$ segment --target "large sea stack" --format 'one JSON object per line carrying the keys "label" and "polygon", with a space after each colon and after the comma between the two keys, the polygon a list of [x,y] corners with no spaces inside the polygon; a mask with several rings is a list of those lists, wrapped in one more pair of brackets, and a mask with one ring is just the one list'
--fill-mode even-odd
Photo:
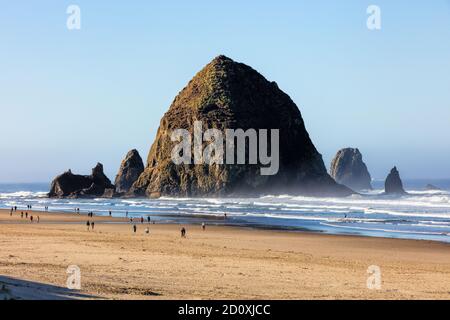
{"label": "large sea stack", "polygon": [[330,170],[330,174],[337,182],[346,186],[356,191],[367,190],[372,189],[371,182],[371,177],[366,165],[363,161],[361,152],[356,148],[346,148],[338,151],[331,164]]}
{"label": "large sea stack", "polygon": [[137,150],[133,149],[127,153],[126,157],[122,162],[118,173],[115,180],[115,191],[120,194],[128,193],[130,189],[133,184],[138,178],[144,170],[144,165],[142,159]]}
{"label": "large sea stack", "polygon": [[102,164],[98,163],[92,170],[92,175],[81,175],[73,174],[70,170],[56,177],[52,182],[50,191],[48,195],[50,197],[62,198],[63,197],[71,197],[75,198],[82,197],[96,197],[103,196],[106,190],[114,189],[114,187],[104,173]]}
{"label": "large sea stack", "polygon": [[[328,175],[321,156],[313,145],[307,132],[299,109],[286,93],[280,90],[275,82],[270,82],[249,66],[234,61],[224,56],[218,56],[193,78],[174,100],[168,111],[161,120],[157,135],[148,156],[146,168],[132,188],[134,195],[155,197],[164,196],[235,196],[288,193],[293,194],[322,195],[337,195],[344,196],[353,193],[348,188],[338,184]],[[171,142],[172,131],[178,129],[186,129],[193,135],[195,121],[203,121],[203,130],[214,128],[223,131],[227,129],[279,129],[280,153],[279,172],[272,176],[263,176],[260,172],[261,165],[215,164],[188,164],[176,165],[171,158],[171,153],[177,142]],[[203,142],[204,148],[209,144]]]}
{"label": "large sea stack", "polygon": [[385,184],[385,193],[391,195],[401,195],[406,194],[405,189],[404,191],[402,180],[401,180],[399,172],[396,167],[394,167],[386,179]]}

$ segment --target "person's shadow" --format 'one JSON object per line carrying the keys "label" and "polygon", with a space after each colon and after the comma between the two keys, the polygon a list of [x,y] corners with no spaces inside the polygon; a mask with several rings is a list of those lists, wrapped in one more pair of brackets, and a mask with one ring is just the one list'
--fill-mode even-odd
{"label": "person's shadow", "polygon": [[98,297],[86,294],[82,294],[77,291],[62,287],[36,282],[12,278],[4,276],[0,276],[0,300],[68,300],[91,299],[97,299]]}

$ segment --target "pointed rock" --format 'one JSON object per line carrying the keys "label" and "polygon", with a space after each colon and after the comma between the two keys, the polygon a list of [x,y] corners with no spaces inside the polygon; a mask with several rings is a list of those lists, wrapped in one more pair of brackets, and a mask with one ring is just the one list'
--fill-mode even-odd
{"label": "pointed rock", "polygon": [[129,151],[125,158],[122,162],[118,173],[115,180],[116,193],[127,193],[130,189],[133,184],[139,177],[144,170],[144,166],[143,161],[137,150],[133,149],[134,150]]}
{"label": "pointed rock", "polygon": [[406,194],[405,190],[404,190],[402,181],[400,177],[400,175],[396,167],[394,167],[386,179],[385,184],[385,192],[386,194],[390,194],[399,195]]}
{"label": "pointed rock", "polygon": [[[307,132],[299,109],[286,93],[280,90],[275,82],[270,82],[249,66],[236,62],[226,56],[219,56],[202,69],[177,96],[161,121],[156,138],[149,152],[146,168],[130,190],[137,196],[225,196],[255,194],[279,194],[283,193],[321,195],[350,195],[352,191],[338,184],[328,175],[321,156],[314,146]],[[176,165],[171,159],[171,152],[178,143],[171,141],[171,133],[177,129],[187,129],[193,136],[193,125],[195,121],[202,121],[204,131],[213,127],[223,132],[227,129],[256,129],[279,129],[280,155],[279,172],[272,176],[264,176],[260,174],[261,165],[242,165],[232,164],[196,165],[192,164]],[[209,144],[203,142],[203,149]]]}
{"label": "pointed rock", "polygon": [[372,190],[371,181],[371,177],[366,165],[363,161],[362,155],[358,149],[350,148],[346,148],[338,151],[331,164],[330,169],[330,174],[335,180],[335,181],[348,187],[355,191],[368,190]]}

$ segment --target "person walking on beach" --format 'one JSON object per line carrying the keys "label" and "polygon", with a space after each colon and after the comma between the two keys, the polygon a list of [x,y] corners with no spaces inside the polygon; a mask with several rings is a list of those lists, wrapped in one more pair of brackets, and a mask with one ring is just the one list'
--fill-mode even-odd
{"label": "person walking on beach", "polygon": [[25,213],[25,218],[28,219],[28,212]]}
{"label": "person walking on beach", "polygon": [[206,230],[206,226],[204,222],[202,224],[202,230],[205,231]]}
{"label": "person walking on beach", "polygon": [[94,220],[91,224],[91,229],[94,230],[94,226],[95,226]]}
{"label": "person walking on beach", "polygon": [[86,223],[87,229],[88,232],[90,229],[90,223],[88,220]]}
{"label": "person walking on beach", "polygon": [[144,218],[142,216],[140,220],[141,222],[142,225],[144,222]]}
{"label": "person walking on beach", "polygon": [[133,232],[136,233],[137,231],[137,226],[135,225],[133,225]]}
{"label": "person walking on beach", "polygon": [[33,221],[33,216],[31,214],[30,219],[31,224]]}
{"label": "person walking on beach", "polygon": [[182,226],[181,232],[181,236],[182,238],[186,238],[186,229],[183,227]]}
{"label": "person walking on beach", "polygon": [[21,218],[23,218],[24,214],[25,213],[21,212]]}
{"label": "person walking on beach", "polygon": [[109,215],[111,218],[112,214],[111,209],[109,212]]}
{"label": "person walking on beach", "polygon": [[14,209],[15,212],[17,212],[17,206],[15,206]]}
{"label": "person walking on beach", "polygon": [[128,211],[126,211],[126,216],[128,219]]}
{"label": "person walking on beach", "polygon": [[13,207],[12,209],[11,207],[10,216],[12,216],[13,211]]}

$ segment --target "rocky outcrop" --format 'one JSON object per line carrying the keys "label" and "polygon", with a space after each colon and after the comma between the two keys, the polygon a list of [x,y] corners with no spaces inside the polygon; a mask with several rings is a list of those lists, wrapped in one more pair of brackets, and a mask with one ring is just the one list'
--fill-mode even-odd
{"label": "rocky outcrop", "polygon": [[142,159],[139,154],[137,150],[133,149],[134,150],[129,151],[125,158],[122,162],[118,173],[115,180],[115,191],[120,194],[128,193],[130,189],[133,184],[139,177],[144,170],[144,165]]}
{"label": "rocky outcrop", "polygon": [[330,169],[330,174],[335,180],[335,181],[348,187],[355,191],[368,190],[372,189],[371,182],[371,177],[366,165],[363,161],[362,155],[358,149],[350,148],[346,148],[338,151],[331,164]]}
{"label": "rocky outcrop", "polygon": [[59,198],[66,197],[71,197],[75,198],[80,197],[99,197],[103,195],[106,189],[114,189],[114,187],[104,173],[102,164],[98,163],[95,168],[92,169],[92,175],[79,175],[73,174],[70,170],[56,177],[52,182],[50,191],[48,195],[50,197],[55,197]]}
{"label": "rocky outcrop", "polygon": [[120,197],[122,194],[117,193],[115,189],[113,188],[106,188],[102,196],[100,197],[105,198],[111,198]]}
{"label": "rocky outcrop", "polygon": [[442,189],[436,186],[431,184],[427,184],[425,187],[425,190],[430,191],[441,191]]}
{"label": "rocky outcrop", "polygon": [[[168,111],[161,120],[157,135],[148,155],[146,168],[134,184],[131,191],[134,195],[156,197],[165,196],[230,196],[289,193],[294,194],[321,195],[348,195],[352,193],[348,188],[338,184],[328,175],[321,156],[316,149],[307,132],[299,109],[286,93],[280,90],[275,82],[270,82],[249,66],[234,61],[224,56],[218,56],[196,75],[174,100]],[[183,128],[193,135],[195,121],[202,121],[203,130],[214,128],[223,132],[227,129],[241,129],[245,131],[249,129],[279,129],[279,169],[276,175],[260,175],[260,164],[175,164],[171,158],[171,153],[177,143],[171,140],[172,131]],[[207,147],[209,143],[203,142],[202,147]]]}
{"label": "rocky outcrop", "polygon": [[396,167],[394,167],[386,179],[385,184],[385,193],[391,195],[401,195],[406,194],[405,190],[404,190],[402,181],[400,177],[400,175]]}

